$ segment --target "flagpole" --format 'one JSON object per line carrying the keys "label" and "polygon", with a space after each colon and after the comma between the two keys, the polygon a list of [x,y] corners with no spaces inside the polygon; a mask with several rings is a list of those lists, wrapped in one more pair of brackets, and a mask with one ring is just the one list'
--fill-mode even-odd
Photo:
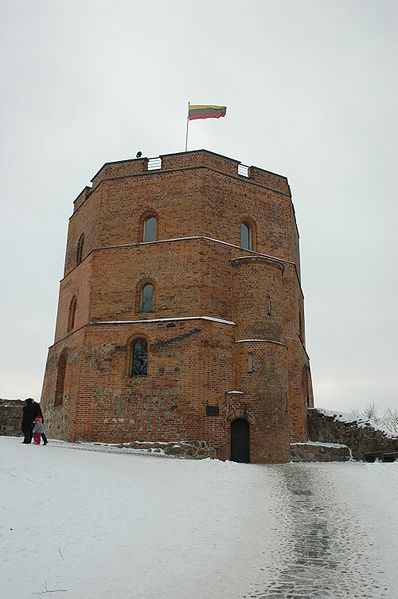
{"label": "flagpole", "polygon": [[188,133],[189,117],[189,113],[190,101],[188,101],[188,105],[187,120],[186,132],[185,147],[185,152],[187,152],[188,138]]}

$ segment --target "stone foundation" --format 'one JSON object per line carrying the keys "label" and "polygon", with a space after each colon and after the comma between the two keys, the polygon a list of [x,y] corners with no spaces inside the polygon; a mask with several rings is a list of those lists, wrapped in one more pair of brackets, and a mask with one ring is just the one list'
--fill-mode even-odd
{"label": "stone foundation", "polygon": [[312,442],[310,441],[306,443],[291,443],[291,462],[327,462],[334,461],[343,462],[351,459],[351,451],[346,445],[332,444],[324,444],[317,442]]}
{"label": "stone foundation", "polygon": [[[216,449],[210,446],[204,441],[195,440],[191,441],[162,442],[138,441],[126,443],[116,443],[118,444],[96,442],[92,443],[81,440],[77,440],[71,447],[78,448],[81,446],[85,449],[96,451],[102,451],[102,447],[110,452],[122,450],[122,453],[130,453],[147,454],[152,454],[160,456],[165,456],[197,459],[216,458]],[[69,443],[58,439],[55,444]]]}
{"label": "stone foundation", "polygon": [[200,459],[207,458],[216,458],[216,449],[209,447],[205,441],[177,442],[172,442],[168,443],[162,442],[145,442],[135,441],[137,442],[122,444],[118,444],[117,447],[121,448],[145,450],[149,453],[160,453],[166,455],[190,458],[196,458]]}

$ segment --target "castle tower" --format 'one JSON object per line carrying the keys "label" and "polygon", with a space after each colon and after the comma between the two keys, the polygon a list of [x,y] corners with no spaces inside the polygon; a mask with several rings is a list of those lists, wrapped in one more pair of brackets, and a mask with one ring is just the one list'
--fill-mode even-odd
{"label": "castle tower", "polygon": [[303,296],[301,289],[297,226],[287,178],[255,167],[245,168],[237,161],[203,150],[161,156],[157,159],[138,159],[105,164],[75,201],[69,224],[64,276],[61,282],[55,340],[49,351],[41,399],[50,436],[116,443],[139,441],[164,442],[185,441],[221,459],[257,462],[287,462],[290,458],[290,441],[306,441],[307,408],[313,406],[309,359],[305,349]]}

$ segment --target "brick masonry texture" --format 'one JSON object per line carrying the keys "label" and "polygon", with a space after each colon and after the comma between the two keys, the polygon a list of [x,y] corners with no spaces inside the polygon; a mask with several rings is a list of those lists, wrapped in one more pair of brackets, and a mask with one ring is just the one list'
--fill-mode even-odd
{"label": "brick masonry texture", "polygon": [[[69,440],[84,439],[111,443],[152,442],[204,442],[210,455],[229,460],[231,453],[231,423],[238,418],[249,423],[250,462],[287,462],[290,458],[290,441],[304,441],[307,437],[307,410],[313,403],[309,358],[305,350],[303,293],[301,289],[298,233],[287,178],[251,166],[248,177],[238,175],[239,162],[204,150],[161,156],[161,169],[150,171],[147,158],[105,164],[75,201],[69,224],[64,275],[61,283],[54,345],[49,348],[42,395],[48,434]],[[148,344],[147,376],[130,376],[132,344],[142,337]],[[153,311],[140,313],[140,291],[147,282],[154,286]],[[143,223],[148,216],[157,218],[156,241],[143,243]],[[240,230],[242,222],[251,228],[254,249],[241,249]],[[72,298],[77,300],[73,328],[68,331]],[[78,257],[78,243],[84,234],[82,261]],[[253,372],[248,372],[248,353],[252,354]],[[208,415],[207,405],[218,409],[218,415]]]}

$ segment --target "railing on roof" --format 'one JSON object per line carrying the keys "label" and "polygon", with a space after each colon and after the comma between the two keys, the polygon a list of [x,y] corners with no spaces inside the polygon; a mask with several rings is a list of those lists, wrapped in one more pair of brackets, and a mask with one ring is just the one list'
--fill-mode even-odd
{"label": "railing on roof", "polygon": [[156,157],[152,158],[149,158],[148,161],[148,171],[160,170],[162,167],[162,161],[160,157]]}
{"label": "railing on roof", "polygon": [[248,166],[241,163],[239,164],[238,165],[238,175],[240,176],[249,177],[250,175],[249,170],[249,166]]}

